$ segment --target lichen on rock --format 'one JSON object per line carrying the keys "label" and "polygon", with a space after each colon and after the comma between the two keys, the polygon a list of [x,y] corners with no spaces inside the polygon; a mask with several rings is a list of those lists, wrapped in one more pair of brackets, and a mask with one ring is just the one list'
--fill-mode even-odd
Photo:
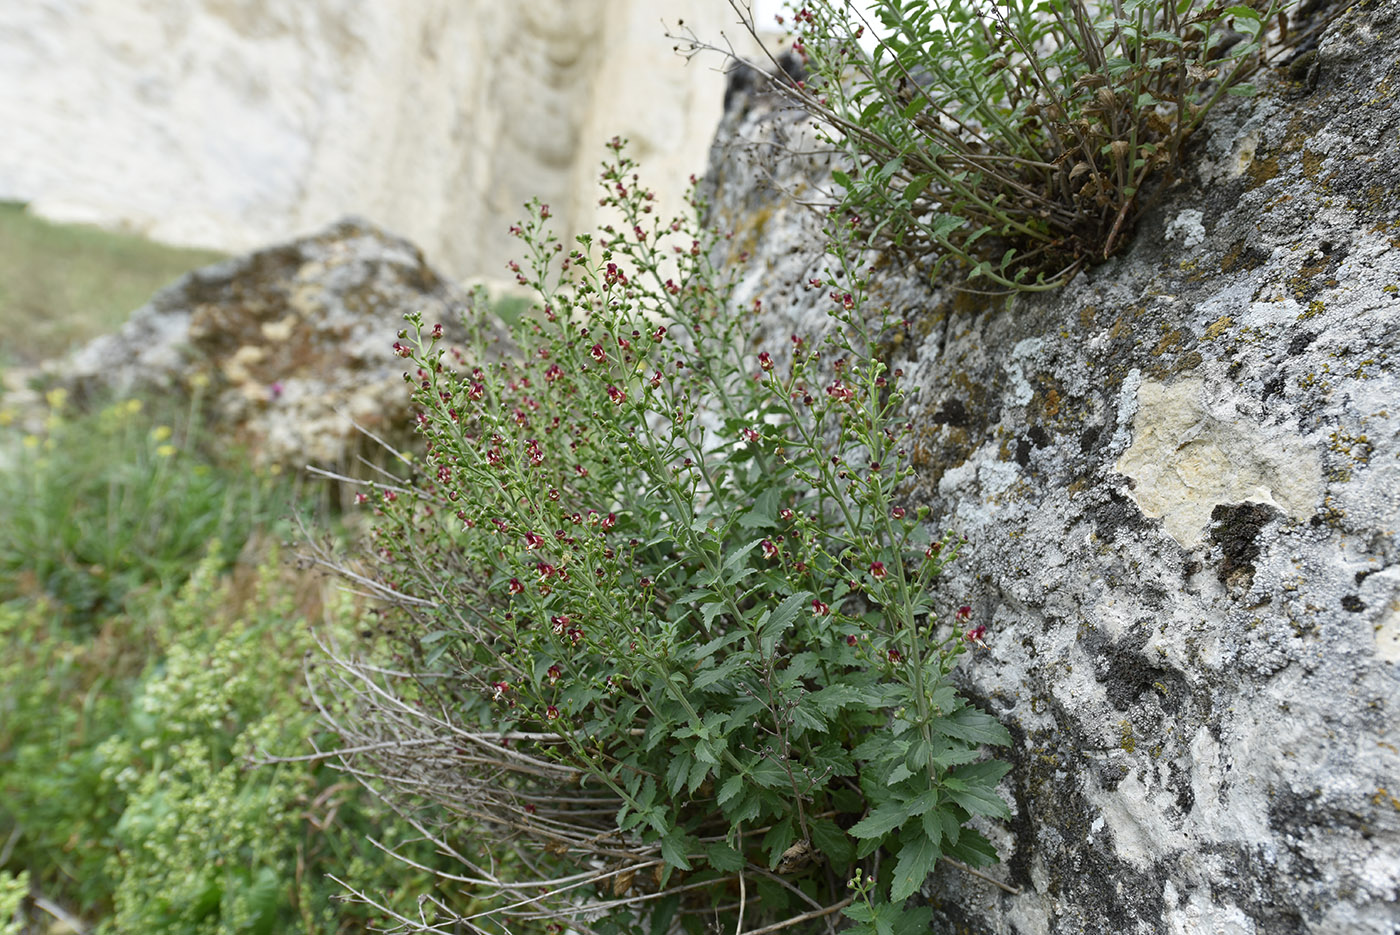
{"label": "lichen on rock", "polygon": [[409,423],[403,364],[390,347],[408,312],[421,312],[428,322],[441,322],[460,338],[462,317],[473,305],[469,293],[431,269],[416,246],[360,219],[349,218],[315,234],[190,272],[158,293],[116,333],[95,340],[51,369],[78,399],[138,391],[201,400],[205,426],[227,443],[244,447],[258,464],[300,470],[309,464],[340,469],[369,444],[361,428],[392,441],[407,437]]}
{"label": "lichen on rock", "polygon": [[[1396,371],[1400,326],[1400,2],[1372,0],[1326,17],[1306,69],[1270,71],[1257,98],[1237,100],[1211,117],[1191,147],[1187,178],[1142,219],[1131,248],[1055,293],[1003,302],[977,298],[875,259],[872,289],[909,323],[888,345],[891,365],[904,368],[914,425],[912,501],[932,507],[934,528],[959,531],[969,542],[940,590],[947,607],[970,603],[990,642],[959,671],[963,689],[1002,719],[1016,740],[1003,790],[1014,817],[989,830],[1014,896],[954,870],[936,876],[926,896],[947,930],[1019,933],[1394,933],[1400,926],[1400,544],[1400,377]],[[825,291],[803,288],[823,271],[819,217],[781,194],[820,190],[830,167],[805,144],[812,130],[776,97],[759,94],[731,112],[711,159],[711,220],[736,232],[762,207],[765,224],[740,258],[739,301],[764,300],[754,352],[825,328]]]}

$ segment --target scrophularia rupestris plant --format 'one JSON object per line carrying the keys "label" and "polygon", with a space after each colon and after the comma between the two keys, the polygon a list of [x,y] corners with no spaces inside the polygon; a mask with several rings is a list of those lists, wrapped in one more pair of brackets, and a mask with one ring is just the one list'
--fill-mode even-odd
{"label": "scrophularia rupestris plant", "polygon": [[[400,338],[425,448],[409,476],[371,492],[375,570],[359,579],[399,606],[402,658],[391,668],[342,663],[340,689],[359,713],[340,722],[349,764],[395,789],[424,832],[463,864],[455,885],[476,885],[482,909],[470,924],[495,929],[540,922],[600,933],[722,924],[752,929],[807,913],[846,914],[875,933],[895,921],[927,925],[926,911],[903,906],[942,857],[981,866],[996,855],[969,819],[1007,814],[994,788],[1007,767],[984,758],[983,745],[1008,742],[1003,727],[960,697],[948,679],[957,657],[987,637],[962,633],[968,615],[940,611],[939,575],[962,545],[952,534],[929,540],[926,510],[898,503],[908,473],[902,380],[873,350],[887,325],[845,243],[834,243],[830,270],[807,285],[830,296],[830,329],[759,349],[750,346],[759,302],[736,308],[730,282],[709,263],[715,236],[691,219],[662,220],[618,140],[602,174],[604,200],[622,221],[569,247],[553,237],[542,205],[515,229],[528,259],[512,269],[539,297],[509,346],[449,347],[415,315]],[[866,889],[850,892],[846,881],[859,868]]]}

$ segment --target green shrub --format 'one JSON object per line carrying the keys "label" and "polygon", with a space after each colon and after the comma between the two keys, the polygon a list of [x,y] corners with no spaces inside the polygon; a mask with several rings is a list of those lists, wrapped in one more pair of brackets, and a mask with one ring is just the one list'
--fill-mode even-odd
{"label": "green shrub", "polygon": [[[1253,93],[1245,80],[1259,66],[1266,28],[1291,5],[1283,0],[1023,0],[986,4],[972,0],[877,0],[872,7],[880,26],[865,21],[846,0],[811,0],[793,16],[793,48],[810,70],[810,78],[789,90],[832,131],[830,140],[847,154],[849,169],[837,172],[836,223],[855,225],[867,241],[892,255],[929,265],[935,273],[950,259],[994,289],[1031,290],[1059,287],[1086,263],[1101,262],[1122,248],[1155,191],[1182,172],[1188,141],[1223,95]],[[873,28],[880,36],[869,53],[860,41]]]}
{"label": "green shrub", "polygon": [[682,220],[663,223],[616,140],[603,185],[624,223],[567,251],[549,232],[547,205],[518,231],[531,259],[519,276],[539,292],[539,309],[516,333],[516,351],[478,347],[447,351],[417,317],[396,346],[406,360],[428,452],[414,477],[361,496],[374,513],[380,589],[408,612],[400,672],[345,666],[346,699],[361,711],[339,725],[355,766],[443,809],[434,831],[444,852],[458,854],[484,905],[472,925],[556,924],[594,932],[666,931],[674,919],[697,934],[721,916],[723,927],[753,928],[802,913],[844,913],[872,933],[927,924],[928,910],[903,907],[943,856],[981,866],[996,856],[969,818],[1007,814],[994,788],[1007,767],[982,757],[982,745],[1008,742],[1003,727],[959,697],[948,678],[957,657],[986,635],[937,592],[938,576],[961,544],[952,534],[929,540],[921,512],[901,506],[909,428],[901,417],[903,375],[875,355],[889,312],[871,307],[846,243],[833,243],[833,270],[807,287],[830,295],[831,328],[752,353],[758,305],[734,315],[730,285],[707,262],[713,237]]}
{"label": "green shrub", "polygon": [[[149,626],[128,618],[111,618],[95,640],[64,628],[49,604],[0,605],[0,841],[14,836],[10,868],[26,869],[37,891],[100,923],[99,931],[157,933],[363,931],[372,915],[333,903],[341,888],[330,873],[358,887],[428,886],[428,880],[374,848],[366,838],[406,844],[417,861],[433,864],[433,853],[408,839],[415,834],[385,807],[322,762],[297,760],[249,768],[256,761],[303,753],[319,733],[304,692],[303,659],[315,646],[296,605],[297,592],[274,552],[245,592],[218,571],[224,563],[216,547]],[[134,676],[123,678],[111,667],[112,655],[128,640],[147,647],[147,660]],[[353,639],[344,622],[354,617],[343,603],[323,608],[332,639]]]}
{"label": "green shrub", "polygon": [[44,434],[23,436],[0,428],[0,529],[0,595],[42,595],[58,603],[69,622],[95,625],[100,618],[122,611],[132,591],[176,590],[215,539],[241,545],[256,528],[270,526],[286,502],[273,496],[271,482],[237,466],[217,463],[202,455],[200,428],[187,413],[174,413],[162,422],[139,399],[127,399],[93,413],[69,413],[63,390],[48,394],[50,409]]}
{"label": "green shrub", "polygon": [[[65,418],[60,397],[51,398],[55,411],[44,436],[1,435],[8,460],[0,479],[0,778],[0,878],[5,892],[28,889],[108,932],[350,932],[368,929],[372,914],[333,903],[342,885],[428,887],[427,878],[384,855],[368,838],[399,846],[425,866],[436,858],[391,810],[319,759],[276,761],[309,753],[320,734],[304,684],[303,659],[316,645],[304,615],[313,612],[322,637],[364,653],[374,648],[351,626],[360,615],[344,599],[324,600],[318,585],[288,571],[255,540],[268,538],[288,491],[233,464],[215,465],[199,458],[193,432],[156,425],[134,401],[118,404],[94,415]],[[4,901],[0,931],[14,913]],[[27,919],[47,918],[30,906]]]}

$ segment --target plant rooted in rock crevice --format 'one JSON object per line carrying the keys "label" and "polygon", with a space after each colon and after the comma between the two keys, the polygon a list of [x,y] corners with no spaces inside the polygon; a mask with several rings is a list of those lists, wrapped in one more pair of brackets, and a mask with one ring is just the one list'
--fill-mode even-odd
{"label": "plant rooted in rock crevice", "polygon": [[[959,697],[948,678],[957,658],[987,637],[966,608],[940,613],[934,585],[961,543],[951,534],[930,541],[921,514],[898,503],[905,465],[902,375],[871,354],[884,318],[867,306],[863,274],[849,265],[850,243],[836,242],[827,279],[807,283],[830,297],[832,328],[751,355],[742,348],[758,304],[735,315],[730,287],[708,261],[714,238],[688,221],[661,222],[617,141],[603,175],[607,202],[626,220],[568,251],[549,232],[549,208],[537,205],[520,233],[531,260],[514,271],[540,295],[539,310],[517,330],[517,349],[496,364],[477,363],[485,349],[444,348],[439,329],[415,320],[399,340],[428,452],[409,476],[362,495],[375,514],[376,588],[400,606],[403,659],[393,670],[341,658],[336,717],[348,768],[396,787],[404,813],[464,869],[446,882],[475,886],[482,908],[466,918],[438,907],[437,916],[493,932],[531,921],[591,932],[701,930],[716,921],[739,932],[845,915],[872,933],[927,924],[928,910],[904,907],[941,858],[986,865],[996,854],[969,819],[1007,814],[994,789],[1007,767],[984,759],[982,745],[1008,742],[1000,724]],[[430,921],[397,917],[403,930],[427,930]]]}

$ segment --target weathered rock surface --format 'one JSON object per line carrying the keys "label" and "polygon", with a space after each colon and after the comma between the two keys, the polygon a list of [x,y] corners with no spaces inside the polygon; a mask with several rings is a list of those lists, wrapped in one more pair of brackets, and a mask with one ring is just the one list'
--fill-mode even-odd
{"label": "weathered rock surface", "polygon": [[367,443],[355,426],[393,438],[402,436],[410,423],[403,362],[391,349],[406,312],[421,312],[426,323],[455,328],[469,302],[468,293],[430,268],[417,247],[360,219],[346,219],[313,236],[278,245],[191,272],[156,294],[118,333],[97,338],[53,370],[81,399],[98,393],[125,394],[136,391],[201,397],[208,427],[222,438],[245,447],[258,463],[299,469],[308,464],[341,466]]}
{"label": "weathered rock surface", "polygon": [[[1315,68],[1274,73],[1259,98],[1234,102],[1195,140],[1193,172],[1141,223],[1131,250],[1051,295],[993,304],[885,271],[878,289],[911,323],[892,345],[914,396],[917,480],[908,495],[970,540],[954,574],[942,584],[950,606],[967,598],[990,631],[990,648],[969,658],[959,675],[967,691],[1006,723],[1016,740],[1003,790],[1015,816],[990,830],[1005,862],[993,870],[1021,891],[1014,896],[951,870],[930,884],[941,931],[1014,933],[1366,933],[1400,932],[1400,243],[1400,2],[1365,2],[1330,20],[1316,53]],[[740,301],[763,297],[767,321],[754,350],[824,328],[823,291],[801,288],[823,270],[816,219],[768,184],[738,140],[801,141],[805,120],[759,95],[723,127],[711,171],[716,220],[734,231],[729,259],[744,264]],[[822,180],[820,162],[793,155],[772,174],[778,187],[807,192]]]}
{"label": "weathered rock surface", "polygon": [[531,196],[551,204],[565,234],[591,229],[597,212],[595,178],[604,140],[625,135],[657,173],[659,198],[679,209],[689,173],[700,173],[720,112],[722,78],[707,62],[686,66],[661,26],[681,19],[711,38],[736,18],[723,0],[559,0],[511,3],[494,0],[309,0],[8,0],[0,5],[0,101],[0,199],[27,201],[42,217],[122,227],[162,241],[240,252],[321,227],[346,214],[360,214],[414,239],[433,261],[455,276],[498,276],[517,248],[505,231]]}

